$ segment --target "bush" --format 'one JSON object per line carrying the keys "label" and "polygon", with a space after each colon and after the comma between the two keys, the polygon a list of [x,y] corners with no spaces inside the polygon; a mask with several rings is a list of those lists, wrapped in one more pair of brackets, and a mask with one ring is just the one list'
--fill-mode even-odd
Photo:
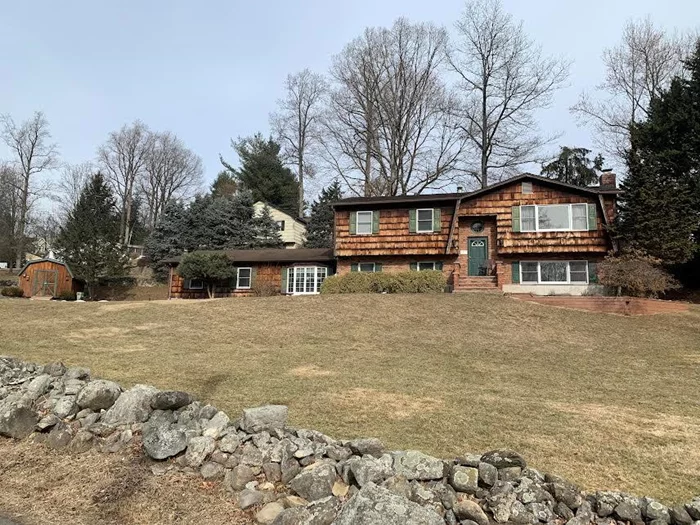
{"label": "bush", "polygon": [[1,295],[6,297],[19,298],[23,297],[23,291],[20,287],[14,286],[6,287],[0,290]]}
{"label": "bush", "polygon": [[650,256],[639,250],[634,250],[618,255],[608,255],[600,265],[598,270],[599,282],[607,287],[615,289],[618,295],[625,295],[645,297],[655,297],[668,290],[680,287],[679,283],[662,267],[660,260]]}
{"label": "bush", "polygon": [[272,283],[268,281],[257,281],[256,279],[251,287],[251,291],[254,296],[261,297],[268,297],[275,296],[280,294],[280,290]]}
{"label": "bush", "polygon": [[64,291],[60,293],[55,297],[56,300],[71,301],[75,301],[76,299],[76,293],[73,291]]}
{"label": "bush", "polygon": [[446,285],[446,278],[441,271],[407,271],[409,272],[389,273],[353,272],[340,276],[332,276],[323,281],[321,288],[321,294],[364,293],[441,293],[445,291]]}

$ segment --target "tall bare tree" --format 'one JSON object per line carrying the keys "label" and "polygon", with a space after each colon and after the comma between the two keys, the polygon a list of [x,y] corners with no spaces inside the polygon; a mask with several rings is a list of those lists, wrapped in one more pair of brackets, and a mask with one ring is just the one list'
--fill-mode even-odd
{"label": "tall bare tree", "polygon": [[440,77],[447,37],[445,30],[430,24],[412,24],[404,19],[398,19],[391,28],[370,28],[352,42],[335,58],[331,72],[334,83],[325,123],[324,153],[333,170],[354,193],[367,195],[380,194],[392,195],[424,192],[428,188],[439,188],[450,184],[457,173],[466,141],[460,135],[454,115],[454,98]]}
{"label": "tall bare tree", "polygon": [[696,35],[692,34],[669,33],[654,24],[650,17],[640,20],[631,20],[626,23],[620,43],[615,47],[605,49],[602,56],[606,72],[605,80],[596,89],[594,94],[584,92],[577,103],[571,109],[581,122],[590,126],[593,131],[595,144],[611,157],[621,160],[629,144],[629,127],[631,123],[639,122],[646,119],[650,98],[658,95],[667,87],[674,76],[683,75],[683,60],[692,53]]}
{"label": "tall bare tree", "polygon": [[537,160],[540,149],[554,137],[544,138],[539,134],[533,112],[551,105],[553,93],[567,80],[569,63],[559,58],[544,56],[540,48],[526,34],[521,22],[514,21],[512,16],[504,11],[500,0],[474,0],[468,2],[461,18],[456,24],[457,37],[447,49],[448,62],[458,79],[461,93],[460,126],[476,154],[477,161],[469,168],[469,173],[482,187],[486,187],[492,177],[506,175],[523,164]]}
{"label": "tall bare tree", "polygon": [[144,172],[149,153],[153,146],[153,135],[145,124],[138,120],[130,125],[125,125],[118,131],[111,132],[106,142],[98,149],[97,156],[99,165],[103,169],[105,177],[117,197],[120,214],[120,229],[119,242],[125,246],[130,242],[135,214],[134,203],[134,193],[137,186],[137,182]]}
{"label": "tall bare tree", "polygon": [[153,229],[168,203],[173,199],[185,199],[193,196],[200,186],[202,181],[203,169],[201,158],[188,149],[180,138],[169,132],[157,132],[152,135],[150,148],[146,156],[142,175],[137,182],[145,201],[146,211],[146,224],[149,230]]}
{"label": "tall bare tree", "polygon": [[16,257],[17,250],[16,241],[16,237],[20,203],[20,198],[21,178],[17,169],[8,163],[2,163],[0,166],[0,262],[12,262]]}
{"label": "tall bare tree", "polygon": [[312,72],[308,68],[298,73],[288,75],[285,88],[285,97],[278,101],[278,110],[269,117],[273,131],[282,147],[283,159],[295,166],[299,183],[298,216],[303,218],[305,205],[304,196],[305,188],[304,183],[305,177],[313,177],[315,169],[312,159],[316,149],[320,143],[320,128],[324,98],[327,91],[327,82],[323,76]]}
{"label": "tall bare tree", "polygon": [[18,195],[18,207],[15,228],[15,263],[19,268],[24,257],[26,246],[26,232],[32,207],[35,202],[46,190],[45,186],[38,184],[37,177],[42,173],[52,169],[56,166],[58,159],[58,152],[57,147],[51,140],[48,122],[42,112],[36,112],[33,117],[18,125],[14,121],[9,115],[0,116],[0,122],[2,126],[2,139],[13,154],[12,164],[19,176],[16,182]]}
{"label": "tall bare tree", "polygon": [[65,164],[62,166],[58,181],[55,187],[53,197],[58,203],[58,208],[60,213],[63,218],[75,207],[82,191],[87,183],[97,170],[91,161],[74,164]]}

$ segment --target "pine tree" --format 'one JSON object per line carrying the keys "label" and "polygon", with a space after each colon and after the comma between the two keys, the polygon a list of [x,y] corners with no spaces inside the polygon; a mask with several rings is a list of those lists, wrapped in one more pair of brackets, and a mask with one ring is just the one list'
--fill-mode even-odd
{"label": "pine tree", "polygon": [[242,186],[252,192],[254,201],[263,201],[294,216],[298,215],[298,182],[291,170],[285,167],[280,157],[281,145],[271,139],[264,139],[261,134],[257,134],[252,137],[241,139],[232,145],[240,158],[241,166],[237,170],[221,158],[221,162],[230,173],[235,176]]}
{"label": "pine tree", "polygon": [[675,78],[666,92],[651,101],[647,122],[631,125],[631,147],[627,154],[628,175],[622,186],[623,193],[620,200],[619,231],[628,242],[667,263],[681,263],[690,260],[698,249],[698,234],[700,230],[700,197],[697,167],[700,161],[700,59],[700,43],[695,54],[686,64],[689,73],[689,80]]}
{"label": "pine tree", "polygon": [[99,279],[105,277],[121,276],[126,273],[128,258],[119,242],[119,216],[116,210],[115,200],[101,173],[96,173],[82,192],[74,208],[69,214],[65,224],[61,229],[56,242],[60,254],[69,265],[77,277],[84,279],[91,296]]}
{"label": "pine tree", "polygon": [[261,213],[255,217],[256,239],[254,247],[257,248],[284,248],[284,244],[281,237],[278,226],[272,217],[269,206],[264,206]]}
{"label": "pine tree", "polygon": [[311,248],[333,248],[334,223],[334,211],[331,205],[335,202],[342,198],[341,185],[335,180],[331,185],[323,189],[317,201],[312,204],[310,216],[307,226],[306,239],[305,246]]}
{"label": "pine tree", "polygon": [[237,192],[239,184],[236,177],[228,170],[224,170],[219,172],[214,182],[211,186],[210,192],[213,197],[231,197]]}
{"label": "pine tree", "polygon": [[146,241],[144,252],[151,262],[151,266],[157,279],[162,281],[166,279],[168,272],[168,267],[161,262],[165,259],[181,255],[186,247],[183,237],[186,227],[188,211],[183,203],[176,201],[171,201],[166,206],[155,228]]}
{"label": "pine tree", "polygon": [[556,159],[542,166],[541,174],[546,177],[551,178],[569,184],[580,186],[588,186],[596,182],[598,177],[598,172],[602,169],[604,160],[600,153],[592,160],[587,157],[592,152],[585,148],[570,148],[565,146],[560,148],[560,152]]}

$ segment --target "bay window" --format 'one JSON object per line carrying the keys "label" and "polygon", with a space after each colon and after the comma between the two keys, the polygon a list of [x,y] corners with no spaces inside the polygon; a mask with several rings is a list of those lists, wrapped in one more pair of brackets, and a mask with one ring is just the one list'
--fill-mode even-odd
{"label": "bay window", "polygon": [[520,282],[524,284],[588,284],[588,261],[520,261]]}

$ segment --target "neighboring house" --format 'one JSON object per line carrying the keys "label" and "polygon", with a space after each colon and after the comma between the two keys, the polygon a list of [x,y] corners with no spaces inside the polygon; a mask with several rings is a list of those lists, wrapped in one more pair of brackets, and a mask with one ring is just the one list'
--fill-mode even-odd
{"label": "neighboring house", "polygon": [[306,230],[306,223],[302,220],[261,201],[254,203],[255,214],[259,216],[266,205],[269,208],[271,216],[276,223],[285,248],[301,248],[305,242]]}
{"label": "neighboring house", "polygon": [[84,282],[80,279],[76,278],[67,264],[52,257],[29,260],[18,274],[18,285],[22,288],[25,297],[50,298],[57,297],[64,292],[82,292],[84,288]]}
{"label": "neighboring house", "polygon": [[617,191],[614,173],[603,173],[599,187],[579,187],[533,175],[525,174],[470,193],[441,194],[387,197],[349,198],[335,203],[336,221],[335,251],[338,275],[353,271],[399,271],[436,269],[445,272],[452,290],[492,289],[510,293],[557,294],[577,295],[597,291],[597,264],[613,246],[606,227],[614,218]]}
{"label": "neighboring house", "polygon": [[[597,281],[597,265],[614,246],[607,228],[614,219],[617,191],[614,173],[602,173],[600,187],[578,187],[530,174],[525,174],[473,192],[389,197],[348,198],[335,203],[335,249],[257,250],[235,250],[226,252],[238,269],[236,282],[223,283],[216,296],[251,295],[255,287],[266,286],[278,294],[318,294],[322,280],[333,273],[343,274],[351,271],[384,272],[435,270],[444,272],[452,291],[489,290],[517,293],[577,295],[601,291]],[[185,282],[174,270],[180,258],[171,259],[170,293],[173,298],[207,297],[204,282]]]}
{"label": "neighboring house", "polygon": [[[216,297],[283,294],[290,295],[307,295],[319,293],[321,284],[326,277],[335,273],[335,260],[332,249],[312,249],[301,248],[292,250],[284,249],[228,250],[224,251],[236,268],[236,277],[229,281],[218,283],[215,292]],[[205,284],[200,280],[185,280],[174,271],[181,258],[177,257],[164,261],[171,266],[169,279],[170,285],[169,298],[179,298],[188,299],[208,297]]]}

